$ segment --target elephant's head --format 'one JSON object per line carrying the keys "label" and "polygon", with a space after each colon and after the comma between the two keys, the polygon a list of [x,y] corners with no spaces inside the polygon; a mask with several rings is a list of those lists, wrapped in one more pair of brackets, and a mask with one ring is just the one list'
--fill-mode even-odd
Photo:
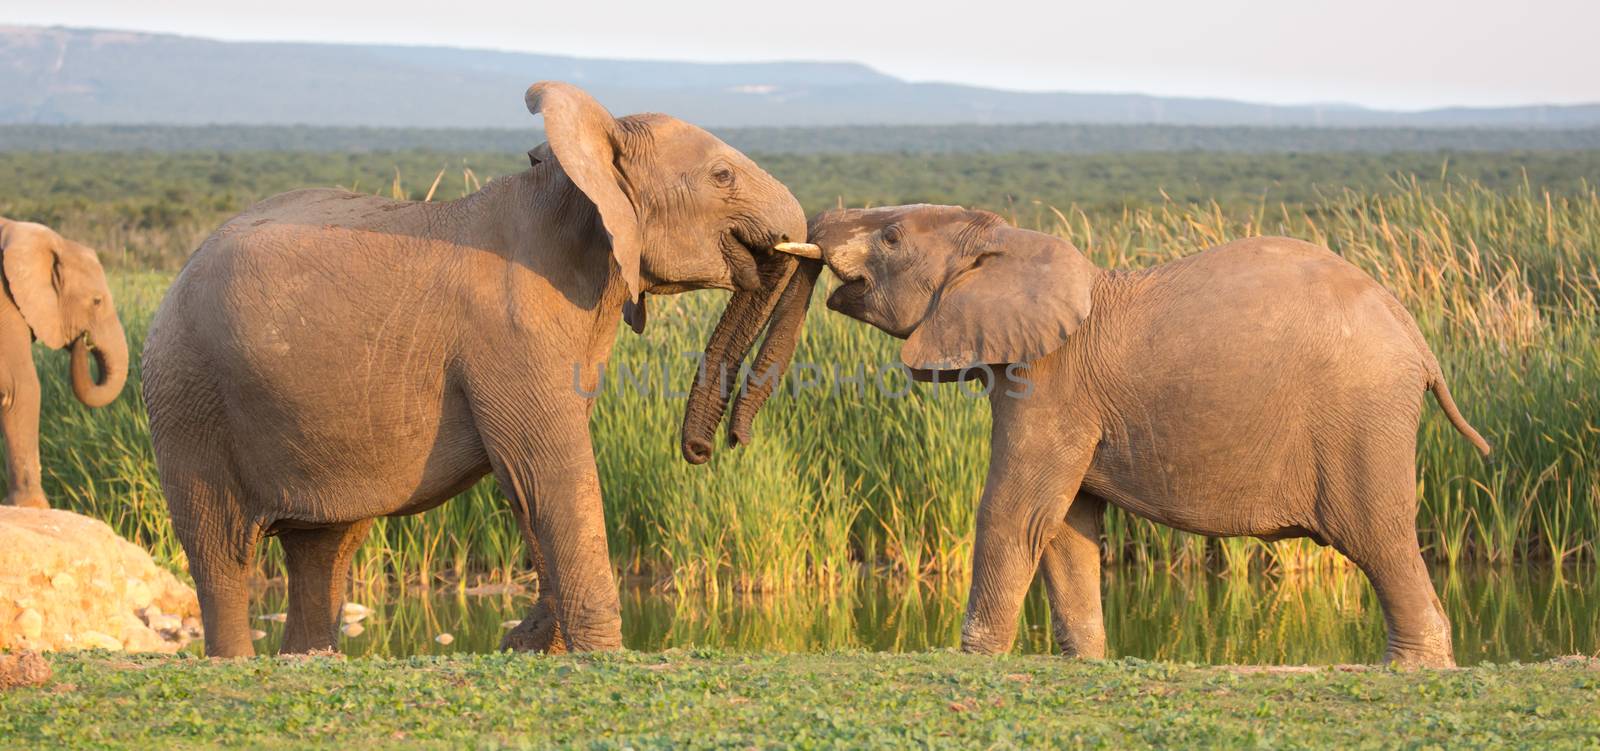
{"label": "elephant's head", "polygon": [[[109,403],[119,395],[128,374],[128,346],[122,326],[116,314],[106,277],[92,249],[68,240],[48,228],[38,224],[0,219],[0,257],[7,291],[38,341],[53,349],[71,346],[71,383],[75,396],[88,407],[99,407]],[[90,356],[98,363],[98,378],[91,371]]]}
{"label": "elephant's head", "polygon": [[993,213],[950,206],[917,205],[864,209],[842,209],[822,213],[811,221],[810,240],[843,284],[828,299],[829,308],[865,322],[905,341],[900,359],[920,377],[971,366],[1033,361],[1059,348],[1090,314],[1091,290],[1100,272],[1067,241],[1045,234],[1016,229]]}
{"label": "elephant's head", "polygon": [[[637,332],[643,329],[645,296],[708,288],[732,289],[734,293],[706,347],[705,360],[688,399],[682,433],[682,453],[691,464],[709,460],[714,433],[726,409],[730,386],[758,336],[767,333],[754,367],[755,374],[781,373],[791,357],[821,263],[773,252],[774,246],[803,242],[806,226],[804,211],[788,189],[741,153],[700,128],[662,114],[647,114],[613,118],[597,101],[575,86],[543,81],[529,88],[526,99],[530,111],[544,116],[548,143],[529,153],[535,163],[552,158],[597,208],[629,296],[624,316]],[[749,381],[740,393],[729,429],[732,443],[748,442],[751,420],[771,390],[770,382]]]}

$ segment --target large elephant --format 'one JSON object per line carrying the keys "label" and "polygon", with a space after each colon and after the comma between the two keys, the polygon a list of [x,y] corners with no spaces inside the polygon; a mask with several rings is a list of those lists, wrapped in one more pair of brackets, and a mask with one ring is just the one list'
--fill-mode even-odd
{"label": "large elephant", "polygon": [[1097,547],[1105,503],[1182,530],[1214,536],[1305,537],[1334,546],[1364,570],[1379,596],[1388,629],[1388,661],[1426,665],[1453,665],[1449,622],[1432,587],[1416,538],[1415,442],[1422,390],[1431,390],[1453,425],[1487,456],[1489,446],[1458,413],[1436,360],[1411,317],[1394,297],[1364,273],[1327,249],[1284,237],[1239,240],[1146,270],[1101,272],[1064,239],[1013,228],[994,214],[941,205],[829,211],[812,221],[811,238],[843,284],[829,297],[828,306],[906,340],[900,358],[919,377],[980,378],[990,390],[992,458],[977,518],[972,583],[962,634],[963,649],[988,653],[1010,649],[1023,597],[1037,568],[1043,570],[1057,643],[1068,654],[1100,658],[1105,652]]}
{"label": "large elephant", "polygon": [[[419,513],[442,503],[493,471],[539,567],[541,596],[517,646],[593,650],[621,647],[620,617],[588,424],[592,401],[621,319],[644,326],[644,295],[708,288],[736,290],[708,346],[711,372],[734,371],[764,329],[763,357],[787,359],[810,296],[785,292],[810,285],[822,265],[771,252],[774,245],[804,239],[805,215],[789,191],[745,156],[697,127],[657,113],[616,118],[576,86],[544,81],[527,90],[527,107],[544,118],[548,142],[530,152],[532,167],[452,203],[401,202],[336,190],[302,190],[268,199],[226,223],[199,248],[177,278],[153,322],[144,356],[144,388],[163,489],[200,598],[208,655],[250,655],[246,582],[260,537],[277,535],[285,552],[290,587],[283,652],[332,648],[350,558],[375,517]],[[725,404],[724,388],[692,398],[685,423],[684,452],[703,460]]]}
{"label": "large elephant", "polygon": [[[44,508],[49,505],[41,486],[39,442],[40,383],[35,370],[31,344],[35,339],[53,349],[70,348],[70,378],[74,395],[89,408],[107,405],[119,395],[128,374],[128,346],[104,273],[92,249],[66,239],[43,225],[0,218],[0,253],[8,298],[0,304],[0,421],[6,445],[9,482],[6,504]],[[91,360],[98,364],[99,376],[94,375]]]}

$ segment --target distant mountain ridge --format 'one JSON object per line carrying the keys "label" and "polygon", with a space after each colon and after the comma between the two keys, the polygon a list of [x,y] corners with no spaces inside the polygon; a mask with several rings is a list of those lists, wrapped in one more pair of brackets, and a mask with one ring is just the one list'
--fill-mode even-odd
{"label": "distant mountain ridge", "polygon": [[535,79],[565,80],[584,86],[616,114],[661,110],[703,125],[720,127],[1060,123],[1236,126],[1471,128],[1582,128],[1600,126],[1600,104],[1487,108],[1449,108],[1415,112],[1393,112],[1343,105],[1281,106],[1227,100],[1124,94],[1015,92],[952,84],[907,82],[856,63],[820,62],[708,63],[591,59],[563,56],[454,48],[282,42],[228,42],[166,34],[54,27],[0,26],[0,124],[231,124],[459,128],[505,128],[531,125],[520,95]]}

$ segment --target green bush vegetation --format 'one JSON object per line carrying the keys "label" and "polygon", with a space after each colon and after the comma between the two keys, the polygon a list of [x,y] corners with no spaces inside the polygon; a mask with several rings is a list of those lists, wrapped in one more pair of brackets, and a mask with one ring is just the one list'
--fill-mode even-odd
{"label": "green bush vegetation", "polygon": [[[1436,155],[1343,156],[1135,155],[761,156],[810,208],[937,199],[999,209],[1023,225],[1067,236],[1103,267],[1140,268],[1245,235],[1284,234],[1326,244],[1384,282],[1419,320],[1466,415],[1497,448],[1493,463],[1483,463],[1429,404],[1419,438],[1419,524],[1427,555],[1440,564],[1594,561],[1600,524],[1600,199],[1590,181],[1600,172],[1600,152],[1440,158]],[[988,406],[955,387],[885,383],[906,398],[888,398],[876,386],[877,366],[895,361],[897,342],[821,308],[823,289],[795,359],[867,375],[863,387],[780,389],[758,422],[755,446],[720,453],[708,467],[687,466],[675,444],[683,404],[656,387],[641,395],[612,380],[592,419],[615,564],[627,572],[692,586],[774,591],[839,579],[864,565],[909,576],[960,576],[970,552],[973,516],[986,465]],[[292,154],[8,154],[0,157],[10,180],[0,188],[0,215],[48,222],[101,250],[136,354],[172,270],[222,218],[262,196],[295,186],[338,184],[416,199],[455,197],[488,175],[520,168],[521,158],[408,153],[384,155]],[[121,400],[93,413],[71,400],[64,354],[39,351],[46,400],[42,436],[46,489],[57,504],[101,517],[173,564],[182,561],[160,495],[135,368]],[[509,577],[522,570],[522,546],[491,482],[419,517],[380,520],[356,560],[358,579],[417,581],[455,573]],[[1147,568],[1302,569],[1338,564],[1306,542],[1210,541],[1111,512],[1105,554],[1112,562]],[[611,363],[661,371],[682,391],[694,365],[680,354],[700,349],[726,295],[699,293],[652,300],[651,325],[642,337],[623,331]]]}
{"label": "green bush vegetation", "polygon": [[[1108,215],[1171,204],[1217,204],[1232,212],[1284,205],[1292,209],[1314,209],[1345,190],[1385,195],[1409,189],[1396,175],[1415,176],[1432,185],[1443,176],[1475,181],[1497,193],[1527,187],[1534,193],[1580,194],[1600,181],[1600,150],[1509,153],[1257,154],[1195,152],[1114,154],[992,153],[851,154],[754,154],[758,162],[792,189],[809,213],[840,205],[880,205],[925,202],[976,206],[999,211],[1030,227],[1050,223],[1050,207]],[[128,268],[175,270],[195,247],[225,219],[266,196],[301,187],[334,186],[416,200],[450,200],[477,189],[483,181],[527,167],[520,149],[506,152],[399,151],[382,153],[232,152],[33,153],[0,151],[0,215],[44,222],[102,249],[103,261]],[[535,133],[519,144],[524,151],[538,143]]]}
{"label": "green bush vegetation", "polygon": [[296,747],[753,748],[1372,747],[1592,748],[1598,738],[1594,709],[1600,701],[1600,670],[1593,659],[1574,658],[1534,665],[1483,666],[1461,670],[1400,672],[1354,668],[1205,668],[1139,661],[1086,662],[1037,657],[987,657],[940,652],[915,655],[848,653],[773,656],[674,651],[562,657],[510,654],[386,659],[292,658],[205,662],[196,659],[75,653],[52,655],[54,685],[0,693],[0,747],[80,746],[123,748],[292,745]]}
{"label": "green bush vegetation", "polygon": [[[817,154],[896,154],[1000,152],[1081,153],[1189,152],[1307,153],[1487,151],[1600,149],[1600,128],[1380,127],[1219,126],[1037,123],[974,125],[867,125],[712,128],[718,136],[746,153]],[[538,120],[530,118],[525,128],[430,128],[251,125],[0,125],[0,152],[118,152],[271,151],[349,153],[433,149],[451,152],[516,153],[543,139]]]}

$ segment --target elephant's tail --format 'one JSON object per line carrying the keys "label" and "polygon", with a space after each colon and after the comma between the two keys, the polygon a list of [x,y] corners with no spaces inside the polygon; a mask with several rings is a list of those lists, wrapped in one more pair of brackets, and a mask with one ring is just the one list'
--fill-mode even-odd
{"label": "elephant's tail", "polygon": [[1400,302],[1391,294],[1385,293],[1384,301],[1420,353],[1427,376],[1426,388],[1431,391],[1447,418],[1457,431],[1471,442],[1484,458],[1490,457],[1492,447],[1462,415],[1452,397],[1436,357],[1427,343],[1414,319]]}
{"label": "elephant's tail", "polygon": [[1435,397],[1451,424],[1476,447],[1482,456],[1488,457],[1492,450],[1490,445],[1463,416],[1452,398],[1448,387],[1442,375],[1436,372],[1431,377],[1428,387]]}

